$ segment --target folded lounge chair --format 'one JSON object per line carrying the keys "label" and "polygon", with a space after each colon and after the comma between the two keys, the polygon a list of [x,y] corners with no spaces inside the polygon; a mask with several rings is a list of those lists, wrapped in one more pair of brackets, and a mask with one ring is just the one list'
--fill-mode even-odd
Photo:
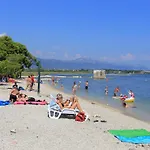
{"label": "folded lounge chair", "polygon": [[[73,109],[65,108],[61,110],[59,106],[56,102],[54,97],[51,95],[50,94],[51,100],[51,101],[48,106],[48,117],[53,119],[66,118],[75,119],[75,118],[79,111],[78,109]],[[88,118],[88,116],[86,112],[86,118],[85,122]]]}

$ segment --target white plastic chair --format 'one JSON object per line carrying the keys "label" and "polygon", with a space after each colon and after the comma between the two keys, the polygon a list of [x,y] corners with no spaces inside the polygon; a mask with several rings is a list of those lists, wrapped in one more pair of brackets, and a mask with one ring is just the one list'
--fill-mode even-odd
{"label": "white plastic chair", "polygon": [[[52,119],[58,119],[62,116],[60,115],[75,115],[76,116],[78,114],[79,110],[77,109],[73,109],[65,108],[61,110],[61,109],[57,103],[56,102],[55,98],[51,95],[50,94],[50,98],[51,100],[48,106],[48,117]],[[86,117],[85,122],[88,118],[88,114],[84,111],[86,115]]]}

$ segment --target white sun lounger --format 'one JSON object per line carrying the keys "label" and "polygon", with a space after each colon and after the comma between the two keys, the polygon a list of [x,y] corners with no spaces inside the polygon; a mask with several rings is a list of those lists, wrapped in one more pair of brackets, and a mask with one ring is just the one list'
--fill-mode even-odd
{"label": "white sun lounger", "polygon": [[[56,102],[54,97],[51,95],[50,94],[50,98],[51,100],[48,106],[48,117],[52,119],[58,119],[62,116],[72,116],[73,118],[78,114],[79,110],[77,109],[71,109],[65,108],[61,110],[59,106]],[[88,116],[86,112],[86,121],[88,118]]]}
{"label": "white sun lounger", "polygon": [[73,109],[71,109],[65,108],[61,110],[59,106],[55,101],[51,100],[50,104],[48,106],[48,117],[52,118],[53,119],[59,119],[61,116],[66,115],[70,115],[71,117],[71,115],[75,117],[78,112],[78,109],[77,111]]}

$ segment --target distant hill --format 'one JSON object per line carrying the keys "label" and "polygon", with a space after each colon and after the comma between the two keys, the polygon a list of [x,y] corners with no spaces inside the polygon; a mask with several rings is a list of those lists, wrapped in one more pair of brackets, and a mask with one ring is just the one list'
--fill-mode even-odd
{"label": "distant hill", "polygon": [[118,65],[111,63],[103,62],[95,60],[83,58],[79,58],[74,60],[64,60],[48,59],[44,59],[38,58],[39,61],[40,59],[41,64],[44,69],[114,69],[131,70],[147,70],[147,68],[143,66],[137,65],[138,66],[126,65]]}

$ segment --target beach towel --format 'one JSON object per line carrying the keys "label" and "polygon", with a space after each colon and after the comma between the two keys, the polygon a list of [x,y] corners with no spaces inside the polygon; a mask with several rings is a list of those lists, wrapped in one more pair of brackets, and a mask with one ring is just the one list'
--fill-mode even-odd
{"label": "beach towel", "polygon": [[10,104],[10,101],[8,101],[0,100],[0,106],[5,106]]}
{"label": "beach towel", "polygon": [[25,102],[19,101],[14,102],[14,105],[24,105],[28,104],[33,105],[47,105],[47,101],[43,100],[44,101],[38,100],[36,101],[29,101]]}
{"label": "beach towel", "polygon": [[122,142],[124,142],[136,144],[149,144],[150,142],[150,136],[141,136],[129,138],[128,136],[128,138],[123,136],[116,136],[116,138],[120,140]]}
{"label": "beach towel", "polygon": [[131,138],[131,137],[144,136],[150,136],[150,132],[146,131],[148,130],[142,129],[135,129],[131,130],[109,130],[109,133],[113,134],[115,136],[121,136]]}
{"label": "beach towel", "polygon": [[142,129],[135,129],[131,130],[109,130],[108,132],[115,136],[116,138],[123,142],[133,143],[134,144],[149,144],[150,142],[150,132],[146,131],[148,130]]}

